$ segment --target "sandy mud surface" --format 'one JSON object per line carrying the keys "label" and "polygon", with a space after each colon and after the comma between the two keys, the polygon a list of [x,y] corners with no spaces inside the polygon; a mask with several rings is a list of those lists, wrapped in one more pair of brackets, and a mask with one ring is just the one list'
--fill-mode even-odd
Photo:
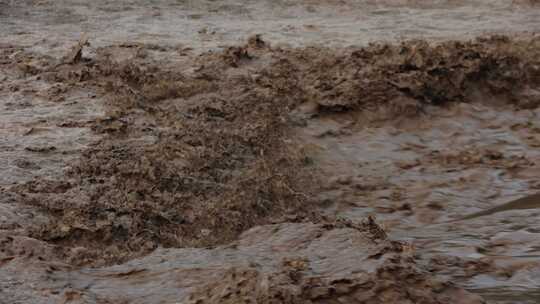
{"label": "sandy mud surface", "polygon": [[[123,1],[0,1],[0,303],[537,303],[540,295],[540,191],[540,9],[537,1],[174,1],[161,2]],[[530,209],[503,208],[497,213],[461,220],[465,216],[529,195]]]}

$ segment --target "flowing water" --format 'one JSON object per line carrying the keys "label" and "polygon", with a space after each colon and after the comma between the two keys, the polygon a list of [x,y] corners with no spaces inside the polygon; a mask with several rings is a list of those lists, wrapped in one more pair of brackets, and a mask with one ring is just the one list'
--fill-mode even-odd
{"label": "flowing water", "polygon": [[[332,303],[330,289],[338,291],[340,301],[372,301],[376,303],[398,303],[405,293],[411,302],[423,300],[444,302],[444,296],[467,303],[481,303],[476,294],[490,303],[538,303],[540,299],[540,207],[533,202],[530,209],[508,208],[476,218],[466,216],[540,192],[540,88],[534,78],[522,80],[528,86],[522,95],[467,92],[466,103],[453,94],[445,104],[426,103],[412,115],[352,107],[338,99],[348,95],[347,87],[334,95],[325,93],[341,86],[339,71],[329,76],[317,68],[333,55],[337,67],[350,57],[341,54],[373,42],[395,44],[410,39],[429,42],[464,41],[489,34],[514,36],[533,41],[518,57],[532,50],[529,62],[538,63],[539,1],[302,0],[148,1],[0,1],[0,202],[0,303],[224,303],[229,289],[243,295],[255,289],[259,295],[310,297],[316,303]],[[299,193],[300,183],[287,196],[279,193],[297,178],[274,147],[282,143],[299,148],[318,177],[310,194]],[[357,230],[376,228],[324,223],[320,216],[356,223],[374,215],[391,240],[403,241],[399,250],[388,240],[377,244],[378,234],[360,235]],[[312,225],[303,218],[267,211],[293,197],[319,213]],[[56,63],[85,32],[89,38],[81,65],[64,69]],[[384,74],[385,59],[368,52],[375,59],[361,72],[382,78],[376,85],[367,78],[361,90],[370,90],[408,67]],[[254,57],[229,50],[228,45],[240,45],[256,33],[272,44],[273,51],[249,50]],[[256,100],[266,100],[265,94],[288,102],[285,115],[250,99],[248,82],[260,86]],[[163,89],[168,82],[190,84],[164,98],[148,93],[153,84]],[[296,124],[274,141],[268,129],[290,115]],[[135,99],[137,94],[160,101],[125,105],[108,97],[115,94]],[[141,172],[126,171],[147,162],[159,168],[147,178],[133,178]],[[245,213],[233,202],[247,200],[252,190],[260,200]],[[158,162],[164,154],[172,171],[185,173],[187,177],[158,177],[169,167]],[[480,49],[479,58],[488,58],[498,46],[496,42]],[[167,208],[129,205],[133,202],[168,202]],[[247,103],[249,111],[231,107],[224,99]],[[219,207],[184,206],[182,202],[211,202]],[[391,285],[411,277],[417,278],[402,290]],[[454,282],[456,287],[439,287],[436,280]],[[224,133],[205,133],[226,124]],[[224,152],[219,157],[200,147],[205,147]],[[208,141],[184,149],[199,137]],[[232,206],[220,210],[219,201],[228,201]],[[401,257],[398,263],[385,252],[390,251]],[[416,295],[423,287],[437,292]],[[222,71],[222,60],[235,68]],[[111,225],[111,236],[101,233]],[[176,182],[174,192],[166,179]],[[335,87],[324,89],[325,83],[335,83]],[[269,119],[263,110],[279,118]],[[241,167],[255,159],[253,167]],[[275,178],[291,174],[291,180]],[[233,295],[229,303],[241,303]],[[261,151],[246,152],[254,146]],[[245,280],[257,282],[246,287]]]}
{"label": "flowing water", "polygon": [[[535,303],[537,299],[540,249],[538,217],[540,213],[538,206],[528,210],[507,209],[487,216],[455,221],[469,214],[494,207],[515,199],[537,193],[540,153],[529,140],[533,138],[537,140],[537,133],[514,126],[538,121],[540,111],[516,111],[504,108],[476,104],[456,106],[447,110],[435,109],[426,113],[426,119],[415,119],[398,123],[386,123],[375,128],[363,127],[340,136],[320,136],[330,129],[335,129],[343,122],[317,121],[302,132],[309,132],[309,142],[315,145],[315,162],[321,163],[330,178],[327,191],[320,194],[331,203],[327,211],[348,218],[360,218],[369,214],[374,215],[386,225],[394,237],[410,241],[415,244],[421,256],[435,267],[444,267],[446,275],[497,303]],[[515,164],[520,163],[527,164],[522,168]]]}

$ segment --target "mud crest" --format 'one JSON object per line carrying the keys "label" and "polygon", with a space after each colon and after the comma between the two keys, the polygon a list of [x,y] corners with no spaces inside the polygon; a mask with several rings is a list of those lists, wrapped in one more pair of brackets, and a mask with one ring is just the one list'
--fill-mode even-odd
{"label": "mud crest", "polygon": [[[59,60],[10,45],[1,45],[0,63],[9,80],[1,83],[0,94],[11,95],[15,87],[34,81],[42,86],[38,92],[50,101],[63,102],[85,90],[99,100],[103,115],[65,123],[64,127],[80,127],[92,130],[93,140],[68,161],[69,168],[49,179],[37,176],[28,181],[2,185],[0,206],[14,215],[0,221],[0,275],[7,278],[0,287],[11,301],[45,303],[49,298],[70,303],[330,303],[482,303],[481,298],[466,291],[416,253],[411,241],[392,241],[392,232],[381,228],[367,213],[348,221],[328,206],[343,208],[342,197],[331,196],[333,190],[351,187],[363,193],[380,191],[384,183],[357,183],[347,176],[329,180],[342,169],[329,166],[312,145],[329,138],[345,138],[362,128],[411,122],[457,106],[473,104],[482,96],[482,105],[511,107],[514,111],[535,111],[540,104],[540,39],[534,35],[517,37],[491,36],[466,42],[450,41],[436,44],[417,39],[393,45],[376,43],[362,48],[291,48],[274,46],[255,35],[244,45],[196,54],[181,49],[145,44],[125,44],[94,48],[90,57],[79,51],[72,60]],[[430,154],[432,163],[500,166],[504,168],[534,167],[535,161],[484,150],[476,152]],[[27,153],[55,155],[56,145],[28,146]],[[332,127],[310,133],[318,120],[336,122]],[[391,207],[393,211],[416,211],[413,201]],[[458,260],[452,266],[470,269],[470,264]],[[471,262],[479,274],[486,271],[478,262]],[[19,162],[17,166],[32,170],[32,163]],[[416,163],[401,163],[403,169],[416,167]],[[399,194],[391,194],[393,201],[401,201]],[[537,136],[527,140],[538,143]]]}

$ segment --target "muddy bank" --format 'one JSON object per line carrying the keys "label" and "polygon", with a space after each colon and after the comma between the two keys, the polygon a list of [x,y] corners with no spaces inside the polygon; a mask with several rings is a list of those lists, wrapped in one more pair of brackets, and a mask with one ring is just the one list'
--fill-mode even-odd
{"label": "muddy bank", "polygon": [[[502,117],[528,117],[510,127],[522,131],[523,141],[532,148],[538,143],[535,126],[527,123],[535,117],[540,100],[540,38],[532,35],[515,38],[493,36],[466,42],[452,41],[437,43],[415,40],[393,45],[375,44],[361,48],[290,48],[270,45],[259,36],[252,36],[245,45],[197,54],[175,47],[130,43],[101,47],[86,46],[80,54],[57,59],[14,45],[2,45],[3,80],[0,93],[14,100],[22,89],[27,99],[40,98],[51,104],[68,105],[84,90],[89,111],[60,123],[49,117],[44,122],[90,134],[72,159],[63,160],[68,167],[48,175],[30,175],[36,166],[14,159],[13,155],[43,156],[43,163],[69,154],[69,142],[12,146],[7,167],[24,170],[26,180],[3,182],[0,205],[6,216],[1,217],[0,270],[8,279],[2,287],[15,302],[44,301],[49,297],[72,301],[101,303],[136,300],[131,284],[160,295],[162,283],[167,282],[162,298],[143,298],[151,302],[192,300],[200,304],[245,301],[304,303],[333,303],[356,301],[393,304],[407,298],[411,303],[482,302],[462,289],[479,275],[500,270],[485,261],[458,259],[434,255],[433,249],[447,249],[435,234],[425,243],[414,243],[426,237],[413,231],[442,217],[424,210],[451,210],[452,203],[419,199],[411,187],[436,176],[444,181],[424,187],[418,193],[429,196],[433,189],[454,178],[432,168],[455,172],[467,167],[495,168],[518,174],[533,174],[537,171],[538,152],[521,155],[479,147],[440,149],[457,143],[439,133],[449,130],[466,132],[451,124],[454,117],[471,125],[499,111]],[[401,243],[386,239],[386,232],[373,222],[358,224],[370,214],[377,215]],[[34,126],[12,140],[40,133]],[[409,149],[397,152],[393,145],[410,142]],[[413,176],[401,185],[396,173]],[[411,136],[425,137],[427,141],[414,145]],[[31,272],[20,271],[23,265],[31,265]],[[484,132],[472,139],[481,143]],[[346,216],[345,224],[334,219]],[[449,286],[451,279],[462,285]],[[40,88],[24,90],[30,84]]]}

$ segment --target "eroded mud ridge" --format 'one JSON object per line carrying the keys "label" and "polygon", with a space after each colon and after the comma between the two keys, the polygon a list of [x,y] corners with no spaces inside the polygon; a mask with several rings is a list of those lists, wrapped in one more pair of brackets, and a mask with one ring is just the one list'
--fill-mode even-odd
{"label": "eroded mud ridge", "polygon": [[[17,46],[2,45],[0,63],[4,73],[0,93],[7,97],[29,81],[41,82],[46,89],[27,92],[60,102],[84,89],[103,101],[104,115],[78,124],[91,129],[96,138],[59,178],[40,178],[1,187],[2,204],[14,210],[14,218],[1,221],[0,272],[11,278],[0,287],[17,301],[61,297],[74,301],[102,303],[109,301],[146,302],[114,285],[117,278],[136,279],[157,294],[162,292],[155,280],[169,281],[173,273],[154,265],[159,259],[183,275],[163,290],[160,300],[201,303],[360,303],[459,303],[480,303],[479,299],[458,288],[433,278],[437,271],[427,275],[406,243],[391,242],[381,228],[371,220],[363,224],[337,222],[323,210],[328,203],[318,196],[326,180],[305,142],[297,138],[312,117],[339,117],[360,125],[382,125],[388,120],[405,118],[413,120],[424,114],[427,106],[443,107],[476,101],[480,93],[519,109],[536,109],[540,103],[540,38],[532,36],[514,39],[504,36],[481,38],[474,41],[431,44],[424,41],[408,41],[397,45],[375,44],[366,47],[339,49],[274,47],[255,35],[244,45],[198,55],[183,49],[140,44],[126,44],[99,48],[73,53],[61,60],[31,53]],[[19,283],[32,281],[42,286],[23,292]],[[16,268],[28,263],[33,273],[31,280]],[[44,146],[31,153],[54,153],[55,146]],[[216,257],[216,263],[208,266],[197,255]],[[351,131],[340,129],[320,136],[334,136]],[[501,157],[492,155],[484,161],[495,162]],[[173,249],[210,247],[215,249]],[[69,283],[70,290],[58,282]]]}

